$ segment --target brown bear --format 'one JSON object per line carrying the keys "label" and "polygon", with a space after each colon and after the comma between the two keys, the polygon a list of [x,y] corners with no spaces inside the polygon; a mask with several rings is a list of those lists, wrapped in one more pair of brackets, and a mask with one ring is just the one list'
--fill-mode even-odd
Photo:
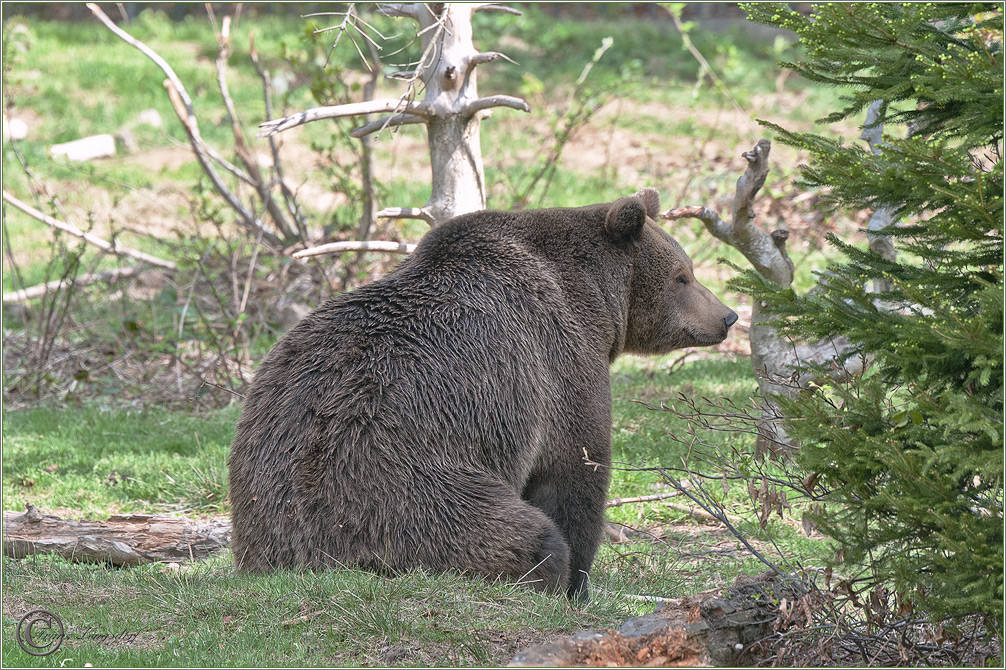
{"label": "brown bear", "polygon": [[459,571],[528,582],[543,590],[566,590],[571,597],[587,598],[587,575],[602,535],[610,459],[611,403],[609,365],[622,352],[653,354],[721,342],[738,316],[696,281],[688,255],[656,222],[660,197],[650,188],[633,196],[597,206],[507,212],[485,211],[455,217],[429,232],[407,260],[385,277],[330,300],[302,320],[277,343],[258,370],[247,397],[229,459],[233,527],[232,548],[239,570],[354,565],[391,573],[417,568]]}

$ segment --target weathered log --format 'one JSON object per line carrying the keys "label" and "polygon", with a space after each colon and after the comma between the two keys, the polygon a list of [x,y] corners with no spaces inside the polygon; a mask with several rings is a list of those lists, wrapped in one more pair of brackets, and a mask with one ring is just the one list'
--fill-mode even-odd
{"label": "weathered log", "polygon": [[111,515],[106,521],[81,520],[76,521],[40,513],[30,502],[25,513],[3,511],[3,549],[6,556],[16,558],[42,553],[55,553],[71,561],[108,563],[114,565],[126,566],[157,562],[179,562],[206,558],[229,546],[230,532],[230,519],[217,518],[203,521],[160,515],[138,514]]}
{"label": "weathered log", "polygon": [[757,577],[740,576],[733,586],[719,593],[709,591],[668,601],[654,613],[630,619],[617,631],[583,631],[564,639],[532,646],[518,653],[510,663],[509,667],[602,667],[619,666],[642,667],[724,667],[750,665],[758,660],[751,655],[750,645],[771,633],[773,623],[780,614],[780,602],[798,599],[797,586],[788,584],[774,572]]}

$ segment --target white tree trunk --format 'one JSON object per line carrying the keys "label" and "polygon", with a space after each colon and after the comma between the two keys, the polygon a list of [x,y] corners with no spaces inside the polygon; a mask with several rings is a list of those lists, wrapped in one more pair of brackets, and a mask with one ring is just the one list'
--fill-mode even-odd
{"label": "white tree trunk", "polygon": [[[501,94],[480,99],[477,87],[476,66],[506,57],[497,52],[478,52],[473,43],[472,16],[479,11],[519,12],[497,5],[485,3],[408,3],[379,5],[378,10],[385,15],[408,18],[417,22],[423,51],[415,70],[399,73],[395,77],[409,82],[408,90],[402,97],[312,110],[262,124],[262,135],[266,136],[315,120],[383,112],[389,115],[356,128],[351,134],[361,138],[389,127],[418,123],[427,125],[431,172],[431,197],[423,207],[393,207],[382,209],[378,216],[400,218],[420,218],[433,225],[450,217],[484,209],[486,197],[480,141],[480,122],[490,108],[504,106],[528,112],[529,108],[523,100]],[[422,101],[415,101],[412,96],[419,80],[426,90]]]}

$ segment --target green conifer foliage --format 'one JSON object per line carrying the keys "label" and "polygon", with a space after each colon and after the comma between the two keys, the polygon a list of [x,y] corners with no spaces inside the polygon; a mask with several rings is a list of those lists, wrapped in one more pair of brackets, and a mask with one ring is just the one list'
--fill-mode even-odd
{"label": "green conifer foliage", "polygon": [[[821,120],[825,124],[849,118],[862,122],[867,105],[883,100],[884,145],[876,156],[867,148],[772,126],[781,141],[806,150],[812,158],[800,176],[804,186],[819,190],[832,206],[851,209],[893,207],[903,224],[881,231],[894,239],[898,259],[889,261],[867,249],[866,238],[830,241],[841,254],[815,291],[799,296],[748,271],[737,283],[777,314],[780,332],[808,340],[844,334],[870,362],[862,376],[842,383],[822,369],[816,384],[791,398],[780,398],[790,435],[801,445],[796,461],[817,476],[814,493],[824,492],[829,503],[820,528],[841,543],[844,560],[869,567],[876,581],[895,590],[920,613],[936,617],[986,616],[992,632],[1003,617],[1003,343],[1003,4],[816,4],[808,17],[777,3],[745,5],[749,18],[795,31],[805,52],[800,62],[783,64],[802,76],[847,90],[844,108]],[[885,279],[881,293],[873,292],[876,279]]]}

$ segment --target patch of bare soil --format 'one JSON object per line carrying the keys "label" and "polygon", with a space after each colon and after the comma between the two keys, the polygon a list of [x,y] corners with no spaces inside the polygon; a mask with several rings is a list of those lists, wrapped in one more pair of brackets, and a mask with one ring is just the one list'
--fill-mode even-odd
{"label": "patch of bare soil", "polygon": [[466,631],[467,640],[460,650],[457,643],[447,642],[434,643],[404,639],[397,644],[376,649],[369,661],[379,667],[411,666],[416,667],[458,666],[465,658],[470,661],[474,652],[491,659],[490,664],[502,667],[519,651],[530,646],[542,643],[555,636],[530,628],[499,630],[490,629]]}
{"label": "patch of bare soil", "polygon": [[128,155],[121,159],[122,163],[129,165],[137,165],[143,167],[151,174],[155,174],[167,171],[176,171],[186,164],[195,161],[192,150],[186,146],[160,146],[144,149]]}

